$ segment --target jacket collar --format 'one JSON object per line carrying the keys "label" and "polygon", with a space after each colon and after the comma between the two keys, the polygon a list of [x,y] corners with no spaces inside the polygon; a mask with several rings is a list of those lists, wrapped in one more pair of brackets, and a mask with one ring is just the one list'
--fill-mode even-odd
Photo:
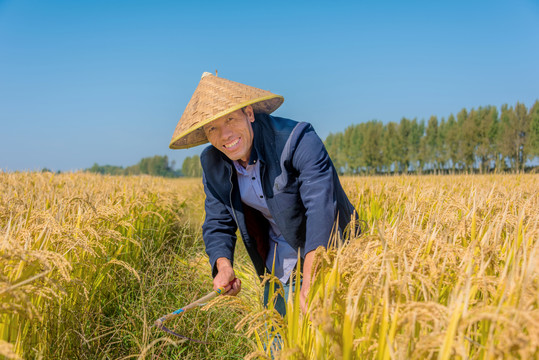
{"label": "jacket collar", "polygon": [[[252,165],[256,164],[259,159],[258,152],[258,151],[255,145],[257,143],[254,138],[253,140],[253,144],[249,160],[248,164],[251,165]],[[254,132],[254,129],[253,130]]]}
{"label": "jacket collar", "polygon": [[260,161],[264,162],[264,158],[260,158],[261,150],[262,146],[263,146],[262,142],[264,141],[263,136],[263,132],[261,122],[266,121],[265,116],[268,116],[264,114],[255,114],[255,120],[252,124],[253,134],[253,144],[248,164],[251,165],[256,164],[256,162],[260,160]]}

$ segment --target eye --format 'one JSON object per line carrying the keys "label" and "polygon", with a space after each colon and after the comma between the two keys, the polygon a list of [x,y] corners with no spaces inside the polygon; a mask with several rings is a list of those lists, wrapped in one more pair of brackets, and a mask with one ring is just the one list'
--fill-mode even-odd
{"label": "eye", "polygon": [[207,127],[206,130],[207,133],[212,133],[215,129],[215,127],[211,126],[213,127]]}

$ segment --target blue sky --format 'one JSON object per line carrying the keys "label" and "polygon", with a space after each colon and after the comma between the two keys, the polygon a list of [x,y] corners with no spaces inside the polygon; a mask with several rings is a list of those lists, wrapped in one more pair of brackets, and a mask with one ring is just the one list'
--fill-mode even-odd
{"label": "blue sky", "polygon": [[323,140],[330,132],[342,131],[349,125],[374,119],[397,122],[403,117],[426,119],[432,115],[445,117],[462,109],[490,105],[515,104],[518,100],[530,107],[539,97],[539,0],[487,1],[282,1],[263,2],[245,1],[116,1],[0,0],[0,170],[38,170],[44,167],[64,171],[88,168],[94,163],[129,166],[148,156],[166,155],[180,166],[185,157],[200,153],[204,146],[186,150],[169,150],[168,145],[174,129],[203,72],[218,70],[219,76],[281,94],[286,100],[275,115],[311,122]]}

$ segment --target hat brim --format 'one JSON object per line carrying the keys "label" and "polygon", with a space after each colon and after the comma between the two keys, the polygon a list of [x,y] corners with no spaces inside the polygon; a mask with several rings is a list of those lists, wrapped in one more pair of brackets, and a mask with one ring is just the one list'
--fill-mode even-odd
{"label": "hat brim", "polygon": [[250,105],[252,106],[255,113],[271,113],[277,109],[284,101],[284,96],[273,94],[272,95],[249,100],[238,104],[216,114],[201,122],[181,133],[172,139],[169,145],[169,149],[186,149],[207,143],[208,141],[202,127],[207,124],[226,115]]}

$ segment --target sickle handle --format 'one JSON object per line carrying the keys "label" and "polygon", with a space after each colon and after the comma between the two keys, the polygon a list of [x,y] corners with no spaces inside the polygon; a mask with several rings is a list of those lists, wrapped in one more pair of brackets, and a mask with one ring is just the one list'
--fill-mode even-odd
{"label": "sickle handle", "polygon": [[[228,291],[225,291],[225,287],[220,287],[217,289],[212,291],[206,295],[180,309],[177,310],[158,319],[154,323],[154,325],[159,328],[163,328],[163,324],[168,321],[169,321],[178,317],[183,313],[196,307],[200,306],[205,303],[212,299],[218,295],[224,294]],[[235,277],[229,284],[231,286],[236,279]]]}

